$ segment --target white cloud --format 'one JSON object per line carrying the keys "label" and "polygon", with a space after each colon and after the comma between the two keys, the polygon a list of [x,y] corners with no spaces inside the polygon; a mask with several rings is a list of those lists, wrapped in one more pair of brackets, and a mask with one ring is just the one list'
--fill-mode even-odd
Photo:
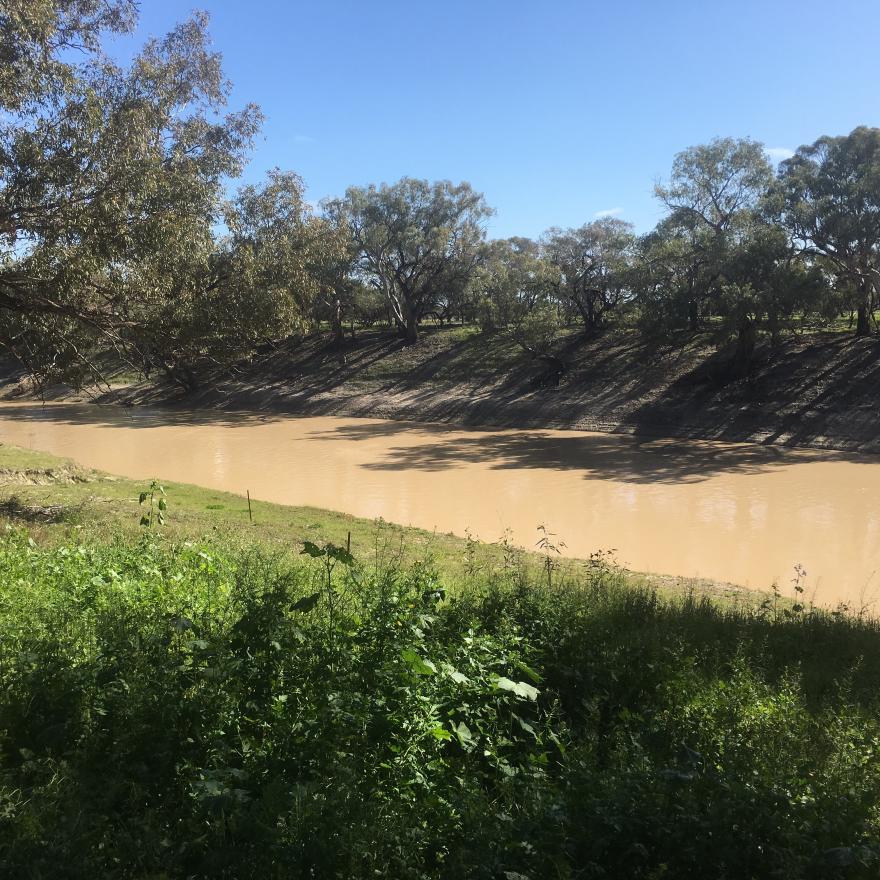
{"label": "white cloud", "polygon": [[602,210],[595,212],[594,217],[599,218],[615,217],[622,213],[623,209],[622,207],[615,207],[608,209]]}
{"label": "white cloud", "polygon": [[789,148],[783,147],[774,147],[770,148],[766,148],[766,152],[773,161],[778,162],[791,158],[794,154],[794,151]]}

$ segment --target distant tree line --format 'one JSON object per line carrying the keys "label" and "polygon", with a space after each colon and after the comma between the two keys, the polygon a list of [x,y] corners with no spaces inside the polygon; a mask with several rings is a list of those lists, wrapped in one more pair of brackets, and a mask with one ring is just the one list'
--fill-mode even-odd
{"label": "distant tree line", "polygon": [[112,62],[100,48],[105,35],[130,31],[137,20],[134,0],[5,0],[0,15],[0,344],[41,381],[62,380],[78,385],[101,376],[99,352],[113,350],[148,373],[156,369],[187,388],[206,364],[230,364],[256,347],[325,324],[340,345],[348,326],[387,324],[412,344],[425,321],[478,323],[486,332],[509,332],[529,353],[549,360],[563,327],[597,335],[613,321],[625,320],[650,337],[711,326],[735,342],[734,368],[746,372],[762,334],[775,344],[795,325],[849,317],[855,334],[872,333],[880,274],[880,129],[863,127],[801,147],[775,170],[761,144],[748,139],[719,138],[676,155],[669,180],[654,189],[666,213],[653,231],[638,237],[631,224],[609,216],[573,229],[551,228],[540,237],[488,241],[483,222],[493,211],[469,184],[403,179],[391,185],[356,187],[314,209],[304,198],[304,183],[295,173],[273,170],[261,184],[242,186],[230,199],[225,181],[238,176],[262,119],[257,106],[227,112],[228,87],[218,55],[209,48],[206,16],[195,14],[162,39],[150,40],[127,67]]}

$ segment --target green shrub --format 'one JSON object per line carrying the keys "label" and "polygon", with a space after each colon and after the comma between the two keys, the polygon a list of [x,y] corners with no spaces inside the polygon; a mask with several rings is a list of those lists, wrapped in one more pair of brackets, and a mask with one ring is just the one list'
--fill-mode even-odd
{"label": "green shrub", "polygon": [[302,558],[235,553],[211,544],[171,545],[149,533],[139,543],[39,549],[21,532],[0,542],[0,873],[12,877],[469,877],[870,877],[880,866],[880,736],[875,689],[880,653],[874,624],[818,614],[769,616],[693,602],[673,603],[624,587],[619,574],[599,560],[578,583],[530,584],[515,566],[448,597],[433,566],[361,565],[340,548],[306,544]]}

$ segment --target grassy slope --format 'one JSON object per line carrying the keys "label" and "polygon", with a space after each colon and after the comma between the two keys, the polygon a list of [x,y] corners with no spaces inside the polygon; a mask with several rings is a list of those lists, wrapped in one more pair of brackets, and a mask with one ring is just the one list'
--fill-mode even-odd
{"label": "grassy slope", "polygon": [[[182,400],[185,405],[331,414],[349,414],[465,424],[633,431],[649,435],[784,443],[880,452],[880,338],[858,339],[841,330],[808,331],[786,339],[778,349],[759,347],[753,372],[746,380],[729,377],[730,349],[718,350],[713,332],[673,335],[660,342],[647,341],[634,330],[617,330],[587,341],[572,331],[560,341],[559,353],[569,368],[558,388],[539,388],[543,367],[520,350],[506,333],[486,335],[474,327],[426,328],[418,345],[407,347],[386,330],[360,330],[341,353],[328,344],[325,333],[290,341],[256,354],[232,373],[206,377],[203,390]],[[164,401],[177,396],[176,390],[144,384],[114,391],[104,398]]]}
{"label": "grassy slope", "polygon": [[[547,561],[542,555],[468,539],[310,507],[288,506],[253,500],[250,521],[247,498],[188,484],[164,482],[169,508],[164,532],[173,540],[213,535],[241,548],[256,543],[276,551],[297,552],[304,540],[347,545],[350,536],[352,550],[363,558],[365,554],[399,555],[404,563],[431,558],[452,584],[476,575],[496,572],[505,565],[505,553],[516,556],[532,571],[544,570]],[[98,542],[119,535],[131,537],[140,533],[138,496],[147,486],[142,483],[88,469],[52,455],[0,444],[0,518],[28,525],[37,540],[52,543],[74,537]],[[764,594],[698,579],[628,573],[627,578],[636,586],[648,582],[661,593],[671,595],[693,592],[730,602],[754,605],[764,599]],[[554,559],[555,578],[575,577],[590,562],[576,559]]]}
{"label": "grassy slope", "polygon": [[[376,525],[318,512],[259,505],[251,528],[242,498],[171,485],[168,530],[138,529],[137,484],[84,472],[49,457],[1,449],[12,518],[60,520],[0,538],[0,876],[42,878],[325,877],[471,878],[478,880],[599,877],[802,880],[875,878],[880,861],[880,636],[876,622],[822,613],[725,607],[691,598],[668,600],[635,588],[614,568],[582,565],[548,587],[535,562],[510,566],[490,547],[474,572],[465,541],[390,528],[391,551],[371,565]],[[338,564],[328,591],[321,561],[272,552],[302,538],[339,540],[351,529],[357,562]],[[416,562],[432,548],[438,567]],[[400,534],[407,540],[403,559],[394,557]]]}

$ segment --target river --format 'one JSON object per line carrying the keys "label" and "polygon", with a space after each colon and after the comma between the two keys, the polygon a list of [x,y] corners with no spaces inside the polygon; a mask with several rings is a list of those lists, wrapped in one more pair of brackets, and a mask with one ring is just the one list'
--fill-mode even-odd
{"label": "river", "polygon": [[880,596],[880,512],[880,458],[825,451],[699,441],[649,440],[599,433],[549,430],[477,430],[373,419],[104,407],[89,404],[0,404],[0,438],[2,442],[69,457],[86,466],[137,479],[161,477],[291,505],[308,505],[461,535],[467,529],[484,541],[495,541],[509,528],[516,543],[532,548],[543,523],[565,543],[565,556],[586,557],[593,551],[614,549],[617,559],[634,570],[706,578],[766,590],[774,581],[790,596],[795,563],[806,568],[807,597],[825,606],[844,601],[858,607]]}

